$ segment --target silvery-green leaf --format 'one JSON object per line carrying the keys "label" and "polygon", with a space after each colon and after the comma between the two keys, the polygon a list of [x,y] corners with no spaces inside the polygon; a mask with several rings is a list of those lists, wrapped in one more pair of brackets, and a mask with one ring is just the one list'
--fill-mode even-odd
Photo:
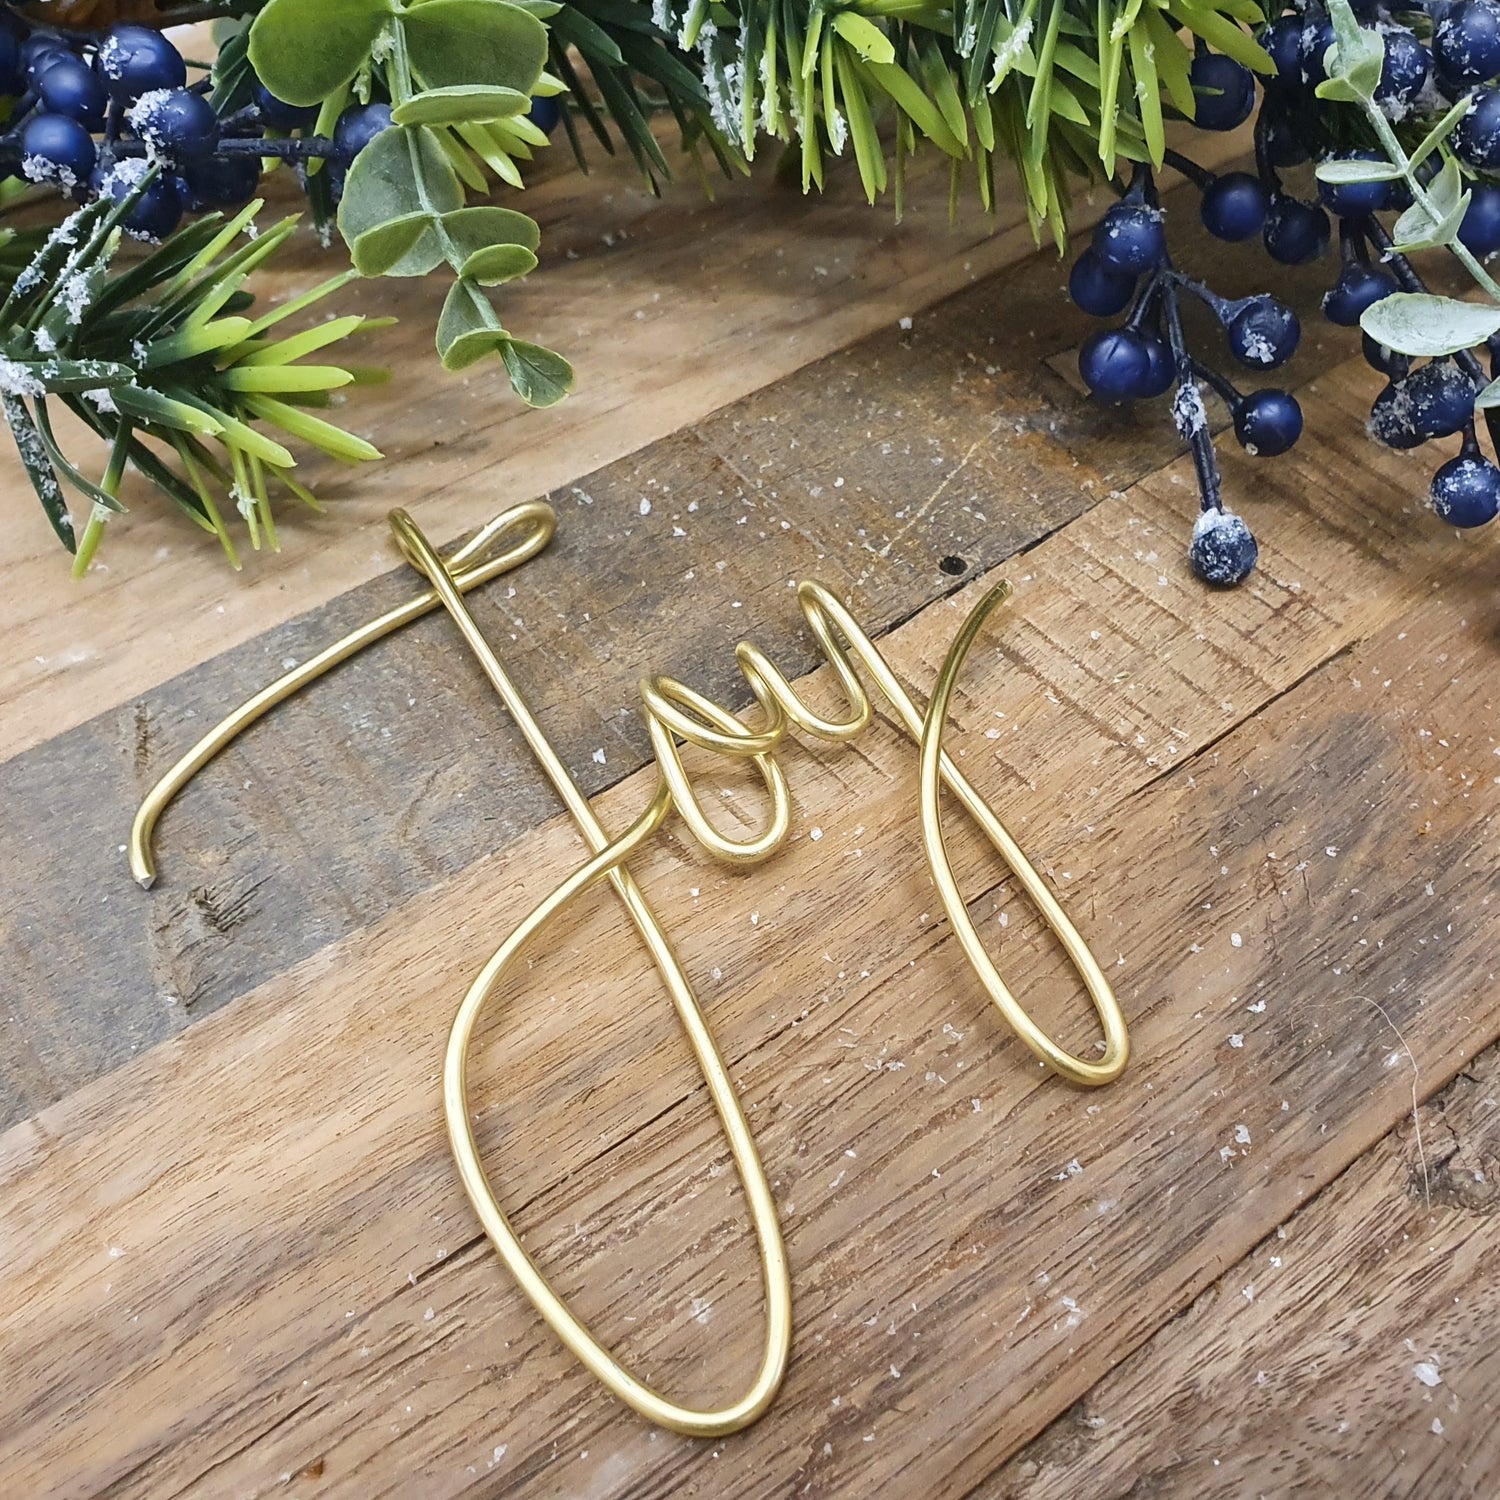
{"label": "silvery-green leaf", "polygon": [[1500,331],[1500,307],[1485,303],[1470,303],[1432,294],[1395,293],[1374,303],[1361,317],[1361,329],[1375,342],[1413,357],[1440,357],[1474,347]]}
{"label": "silvery-green leaf", "polygon": [[1398,180],[1403,176],[1402,169],[1390,163],[1361,160],[1329,159],[1319,163],[1316,169],[1316,176],[1321,181],[1339,184],[1377,182]]}
{"label": "silvery-green leaf", "polygon": [[1500,407],[1500,378],[1490,382],[1479,394],[1475,400],[1475,408],[1485,410]]}
{"label": "silvery-green leaf", "polygon": [[1409,157],[1413,168],[1423,162],[1454,129],[1472,105],[1472,100],[1467,96],[1459,99],[1439,121],[1435,124]]}
{"label": "silvery-green leaf", "polygon": [[1383,38],[1376,32],[1362,28],[1346,0],[1330,0],[1329,11],[1336,39],[1325,55],[1324,66],[1329,80],[1338,80],[1346,84],[1361,98],[1372,98],[1379,82],[1384,60],[1385,46]]}

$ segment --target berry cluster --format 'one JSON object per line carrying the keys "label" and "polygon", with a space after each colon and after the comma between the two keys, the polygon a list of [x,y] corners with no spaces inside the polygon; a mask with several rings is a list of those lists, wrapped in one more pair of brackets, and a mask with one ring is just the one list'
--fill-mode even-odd
{"label": "berry cluster", "polygon": [[351,104],[338,115],[328,136],[314,134],[319,110],[289,106],[252,78],[248,100],[221,117],[208,79],[189,84],[187,62],[168,36],[148,27],[120,23],[101,35],[53,30],[0,9],[0,97],[11,101],[7,125],[0,139],[0,176],[53,185],[74,201],[135,198],[123,227],[137,238],[159,240],[174,232],[186,214],[241,207],[255,197],[265,158],[286,160],[305,176],[310,168],[323,173],[330,204],[336,206],[345,171],[359,152],[392,122],[388,103]]}
{"label": "berry cluster", "polygon": [[[1139,167],[1121,201],[1108,211],[1070,273],[1069,293],[1082,311],[1109,319],[1129,310],[1123,325],[1090,337],[1080,353],[1080,373],[1100,401],[1127,402],[1174,394],[1173,416],[1193,452],[1203,508],[1189,554],[1198,576],[1213,584],[1238,584],[1252,571],[1258,549],[1247,525],[1223,508],[1218,470],[1200,391],[1207,386],[1226,402],[1237,439],[1249,454],[1267,457],[1285,453],[1302,434],[1302,413],[1289,392],[1266,387],[1243,395],[1228,377],[1190,352],[1183,341],[1178,303],[1184,293],[1200,301],[1221,325],[1233,360],[1254,371],[1278,368],[1294,353],[1301,330],[1295,312],[1266,295],[1226,300],[1173,267],[1151,172]],[[1271,21],[1259,37],[1275,68],[1260,90],[1248,67],[1199,46],[1190,74],[1201,129],[1233,130],[1255,115],[1256,170],[1212,174],[1173,150],[1165,159],[1197,185],[1205,229],[1224,242],[1260,240],[1270,258],[1287,266],[1315,262],[1330,249],[1336,220],[1341,269],[1322,306],[1330,322],[1356,328],[1367,310],[1392,292],[1426,290],[1379,215],[1408,209],[1412,197],[1393,173],[1386,180],[1319,182],[1316,198],[1288,192],[1281,174],[1311,160],[1385,163],[1386,157],[1357,138],[1357,121],[1316,94],[1335,35],[1327,13],[1311,6]],[[1472,102],[1454,132],[1453,149],[1474,179],[1457,238],[1477,258],[1500,249],[1500,186],[1480,175],[1500,166],[1500,45],[1500,0],[1464,0],[1413,13],[1414,26],[1401,25],[1396,14],[1365,0],[1355,10],[1379,28],[1386,48],[1376,97],[1387,118],[1425,134],[1426,122],[1465,97]],[[1429,499],[1440,518],[1456,526],[1480,526],[1500,513],[1500,470],[1481,452],[1475,427],[1475,397],[1487,381],[1473,350],[1420,363],[1365,338],[1365,359],[1390,379],[1373,406],[1370,433],[1392,447],[1409,448],[1433,438],[1461,436],[1461,453],[1437,469]],[[1500,370],[1499,341],[1490,341],[1491,375]]]}

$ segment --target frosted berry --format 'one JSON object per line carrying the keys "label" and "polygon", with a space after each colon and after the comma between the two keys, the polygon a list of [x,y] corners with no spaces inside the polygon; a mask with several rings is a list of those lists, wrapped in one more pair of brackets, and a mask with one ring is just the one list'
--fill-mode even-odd
{"label": "frosted berry", "polygon": [[1119,203],[1110,208],[1095,228],[1092,240],[1094,253],[1103,265],[1120,274],[1137,275],[1157,267],[1165,260],[1167,250],[1162,211],[1141,203]]}
{"label": "frosted berry", "polygon": [[1256,456],[1274,457],[1286,452],[1299,440],[1303,429],[1303,414],[1295,398],[1285,391],[1274,389],[1262,389],[1248,395],[1235,405],[1233,415],[1236,437],[1247,453]]}
{"label": "frosted berry", "polygon": [[1145,336],[1135,330],[1124,328],[1101,331],[1092,336],[1082,347],[1079,358],[1080,373],[1093,395],[1105,402],[1119,402],[1140,399],[1151,394],[1155,374],[1152,355]]}
{"label": "frosted berry", "polygon": [[1500,512],[1500,470],[1486,458],[1467,452],[1443,464],[1435,473],[1430,490],[1431,503],[1439,518],[1457,527],[1470,528],[1490,523]]}
{"label": "frosted berry", "polygon": [[1219,176],[1204,190],[1199,213],[1206,229],[1218,239],[1233,242],[1248,240],[1261,232],[1269,204],[1268,196],[1258,178],[1248,172],[1236,171]]}
{"label": "frosted berry", "polygon": [[1075,263],[1069,277],[1069,293],[1075,304],[1083,311],[1097,317],[1111,317],[1123,310],[1133,297],[1137,278],[1114,271],[1102,264],[1092,250],[1085,250]]}
{"label": "frosted berry", "polygon": [[70,116],[91,132],[103,129],[107,100],[103,87],[91,69],[71,52],[53,56],[50,65],[37,76],[36,85],[43,110]]}
{"label": "frosted berry", "polygon": [[[126,232],[137,238],[153,240],[163,239],[174,231],[183,217],[183,203],[178,190],[170,177],[158,176],[146,185],[122,222]],[[101,176],[96,185],[101,196],[109,197],[118,203],[123,202],[137,190],[148,168],[143,159],[130,158],[120,162]]]}
{"label": "frosted berry", "polygon": [[186,64],[176,47],[158,31],[143,26],[122,24],[112,27],[101,43],[95,57],[95,68],[111,98],[122,105],[132,104],[144,94],[157,90],[182,88],[186,82]]}
{"label": "frosted berry", "polygon": [[1327,216],[1321,207],[1279,194],[1271,200],[1262,234],[1263,242],[1272,258],[1284,264],[1303,264],[1318,259],[1326,250],[1330,236],[1330,226]]}
{"label": "frosted berry", "polygon": [[[1329,211],[1340,217],[1360,217],[1386,208],[1389,194],[1389,182],[1383,181],[1333,183],[1320,180],[1318,184],[1319,197]],[[1332,161],[1359,161],[1382,162],[1386,159],[1378,152],[1371,150],[1356,150],[1326,159]]]}
{"label": "frosted berry", "polygon": [[1438,71],[1446,82],[1466,86],[1482,83],[1500,74],[1500,8],[1490,0],[1461,0],[1438,21],[1433,33],[1433,52]]}
{"label": "frosted berry", "polygon": [[1484,168],[1500,167],[1500,89],[1480,88],[1472,96],[1469,110],[1461,118],[1452,138],[1454,151],[1462,160],[1475,167]]}
{"label": "frosted berry", "polygon": [[1410,404],[1410,418],[1413,428],[1427,439],[1450,436],[1466,428],[1472,420],[1476,390],[1472,381],[1452,360],[1440,359],[1422,365],[1408,376],[1404,385]]}
{"label": "frosted berry", "polygon": [[1252,368],[1269,369],[1281,365],[1295,352],[1300,338],[1300,323],[1295,313],[1287,306],[1266,295],[1246,299],[1246,304],[1234,314],[1228,326],[1230,346],[1237,359]]}
{"label": "frosted berry", "polygon": [[1338,281],[1323,298],[1323,311],[1330,321],[1342,326],[1357,327],[1365,311],[1376,302],[1398,290],[1395,280],[1388,270],[1359,261],[1351,261],[1345,265]]}
{"label": "frosted berry", "polygon": [[1476,182],[1470,188],[1471,200],[1458,230],[1458,238],[1469,251],[1477,256],[1485,256],[1500,248],[1500,186]]}
{"label": "frosted berry", "polygon": [[129,111],[128,119],[136,134],[156,153],[177,161],[201,159],[213,153],[219,141],[219,127],[215,110],[204,97],[186,89],[179,88],[149,92],[142,96]]}
{"label": "frosted berry", "polygon": [[1242,582],[1254,568],[1258,557],[1258,546],[1248,526],[1239,516],[1215,507],[1202,511],[1195,525],[1189,555],[1194,572],[1206,583],[1220,587],[1232,587]]}
{"label": "frosted berry", "polygon": [[1408,104],[1423,88],[1431,75],[1432,59],[1427,49],[1410,30],[1393,26],[1384,34],[1385,54],[1375,98],[1384,103]]}
{"label": "frosted berry", "polygon": [[1300,90],[1303,84],[1301,54],[1303,22],[1299,15],[1286,15],[1270,23],[1261,34],[1260,41],[1274,63],[1274,84],[1290,91]]}
{"label": "frosted berry", "polygon": [[68,116],[41,111],[32,115],[23,127],[21,138],[22,171],[29,180],[37,182],[55,182],[67,190],[88,182],[96,163],[97,153],[93,138],[81,123]]}
{"label": "frosted berry", "polygon": [[19,44],[18,66],[25,80],[35,87],[43,74],[60,60],[74,58],[75,54],[59,36],[35,31]]}
{"label": "frosted berry", "polygon": [[1386,446],[1400,450],[1410,449],[1421,445],[1427,439],[1413,421],[1411,398],[1404,380],[1399,379],[1389,383],[1375,400],[1368,426],[1370,435]]}
{"label": "frosted berry", "polygon": [[1191,65],[1189,78],[1196,102],[1195,124],[1204,130],[1231,131],[1244,123],[1254,109],[1256,94],[1254,74],[1242,64],[1226,56],[1207,52],[1196,55]]}
{"label": "frosted berry", "polygon": [[1332,21],[1325,15],[1315,12],[1306,22],[1303,29],[1301,54],[1303,78],[1311,88],[1326,79],[1326,57],[1329,49],[1335,45],[1336,37]]}
{"label": "frosted berry", "polygon": [[335,126],[333,138],[339,159],[349,164],[367,145],[392,124],[392,113],[389,104],[374,103],[363,106],[351,106],[342,112]]}

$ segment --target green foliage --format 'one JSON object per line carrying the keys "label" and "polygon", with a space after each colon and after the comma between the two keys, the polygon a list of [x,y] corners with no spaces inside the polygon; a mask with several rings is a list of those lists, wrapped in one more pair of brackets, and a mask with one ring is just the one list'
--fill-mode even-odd
{"label": "green foliage", "polygon": [[[349,281],[347,272],[255,319],[244,282],[276,253],[296,227],[295,217],[254,235],[255,202],[230,222],[213,214],[180,231],[143,259],[116,270],[122,221],[135,197],[117,205],[106,197],[80,210],[29,250],[24,266],[8,254],[0,259],[0,400],[33,488],[61,542],[85,569],[110,515],[125,509],[117,496],[127,466],[134,466],[199,526],[217,535],[231,561],[239,565],[221,501],[239,509],[255,546],[276,541],[271,495],[278,489],[315,506],[314,496],[291,475],[297,461],[282,439],[297,440],[350,464],[381,456],[370,444],[313,413],[359,377],[340,366],[303,361],[371,324],[361,317],[336,318],[289,337],[279,337],[280,325]],[[107,443],[110,456],[103,478],[94,481],[65,453],[53,430],[53,405],[67,409]],[[91,520],[79,537],[66,500],[70,488],[92,505]]]}

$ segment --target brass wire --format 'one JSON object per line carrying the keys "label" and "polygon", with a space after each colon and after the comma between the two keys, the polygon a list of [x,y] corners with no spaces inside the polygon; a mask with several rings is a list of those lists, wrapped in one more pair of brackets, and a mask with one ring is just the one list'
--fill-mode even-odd
{"label": "brass wire", "polygon": [[[154,878],[150,841],[157,818],[191,776],[272,706],[375,640],[440,605],[446,609],[582,833],[592,856],[543,899],[493,953],[468,989],[452,1025],[444,1061],[443,1096],[449,1136],[461,1182],[495,1250],[534,1306],[568,1348],[614,1394],[648,1420],[689,1435],[719,1436],[748,1426],[769,1407],[785,1374],[791,1339],[791,1284],[775,1206],[747,1119],[689,978],[626,864],[675,810],[711,856],[734,865],[758,862],[784,843],[791,826],[791,794],[776,756],[792,728],[830,743],[848,742],[869,726],[875,707],[854,666],[861,665],[919,752],[919,804],[924,850],[941,899],[967,960],[1004,1019],[1039,1059],[1072,1082],[1094,1087],[1116,1079],[1128,1060],[1128,1034],[1117,1002],[1097,961],[1020,847],[941,745],[948,709],[963,664],[988,618],[1013,592],[1005,581],[992,588],[969,614],[945,659],[927,709],[920,711],[878,648],[834,594],[814,581],[798,585],[797,603],[847,702],[843,717],[824,716],[807,704],[760,647],[742,641],[735,656],[765,722],[753,729],[718,704],[675,679],[660,676],[639,684],[659,779],[645,810],[623,833],[611,838],[475,622],[463,593],[542,550],[556,525],[551,508],[537,501],[505,511],[463,548],[443,558],[402,509],[389,516],[402,555],[430,582],[430,589],[328,648],[257,695],[199,742],[149,794],[136,818],[130,845],[132,870],[145,886]],[[708,1411],[681,1405],[653,1390],[609,1353],[555,1291],[512,1229],[485,1172],[473,1128],[467,1078],[469,1049],[483,1007],[525,945],[575,898],[606,878],[625,907],[661,976],[703,1075],[745,1190],[761,1262],[766,1304],[764,1353],[752,1386],[733,1404]],[[1104,1029],[1104,1050],[1097,1060],[1073,1056],[1038,1027],[1001,979],[970,918],[948,856],[939,808],[944,785],[958,799],[1033,901],[1082,980]],[[771,804],[762,829],[739,839],[722,834],[704,814],[676,740],[714,754],[754,763]],[[493,551],[505,536],[524,524],[523,535],[502,552]]]}

